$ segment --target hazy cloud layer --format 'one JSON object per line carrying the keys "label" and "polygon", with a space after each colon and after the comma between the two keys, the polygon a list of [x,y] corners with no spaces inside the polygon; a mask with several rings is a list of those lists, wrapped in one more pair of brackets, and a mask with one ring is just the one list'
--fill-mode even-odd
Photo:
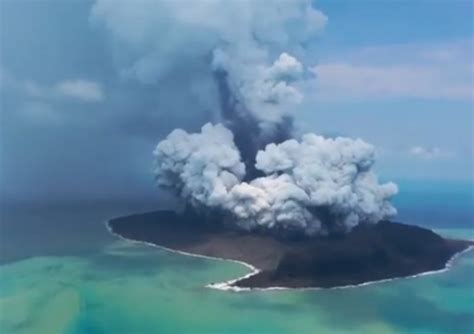
{"label": "hazy cloud layer", "polygon": [[336,57],[338,61],[324,62],[312,68],[317,77],[314,89],[318,99],[329,100],[350,100],[412,98],[427,99],[472,100],[474,96],[474,86],[473,82],[474,72],[472,57],[472,40],[461,40],[456,42],[435,44],[414,44],[387,46],[368,48],[348,52],[345,56]]}
{"label": "hazy cloud layer", "polygon": [[98,83],[90,81],[84,80],[65,80],[55,85],[54,90],[59,94],[65,97],[73,98],[87,102],[98,102],[104,99],[104,94],[101,87]]}
{"label": "hazy cloud layer", "polygon": [[408,153],[413,156],[425,159],[431,159],[448,158],[452,156],[452,154],[451,153],[441,149],[438,147],[425,147],[421,146],[417,145],[419,146],[414,146],[409,149]]}
{"label": "hazy cloud layer", "polygon": [[92,80],[80,79],[72,79],[68,78],[51,84],[47,84],[41,83],[32,79],[20,79],[7,71],[2,67],[0,67],[0,86],[3,91],[7,91],[13,93],[25,95],[31,99],[48,101],[67,100],[74,102],[96,103],[101,102],[105,99],[105,94],[102,85],[98,82]]}

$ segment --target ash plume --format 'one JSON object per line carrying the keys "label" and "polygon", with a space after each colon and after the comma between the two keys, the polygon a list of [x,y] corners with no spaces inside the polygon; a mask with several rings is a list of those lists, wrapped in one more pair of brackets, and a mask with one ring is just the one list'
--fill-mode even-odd
{"label": "ash plume", "polygon": [[237,225],[246,230],[256,229],[283,232],[302,233],[306,235],[323,235],[346,232],[358,224],[372,224],[397,213],[388,200],[398,192],[394,183],[379,184],[376,175],[370,170],[374,162],[375,151],[373,146],[359,139],[342,138],[328,139],[312,134],[305,134],[300,141],[291,139],[278,144],[269,144],[257,153],[255,168],[264,175],[247,182],[242,181],[245,177],[245,167],[230,130],[221,125],[206,124],[198,134],[189,134],[181,130],[175,130],[164,140],[159,143],[154,152],[155,160],[155,173],[158,185],[171,187],[183,198],[196,207],[207,207],[231,215]]}
{"label": "ash plume", "polygon": [[320,33],[328,19],[307,0],[275,2],[270,6],[264,1],[200,1],[190,2],[156,1],[120,2],[109,0],[97,0],[91,18],[112,34],[117,51],[117,64],[123,77],[159,86],[166,90],[166,85],[159,85],[162,79],[172,77],[174,73],[187,73],[187,80],[182,82],[182,97],[196,98],[185,113],[201,108],[212,110],[216,119],[202,127],[201,132],[191,134],[179,128],[158,144],[154,152],[154,172],[158,186],[168,188],[197,210],[219,212],[241,229],[312,235],[323,235],[346,232],[358,224],[372,224],[397,213],[389,201],[398,192],[394,183],[380,184],[372,170],[375,159],[374,147],[359,139],[341,138],[329,139],[313,134],[307,134],[295,139],[293,120],[299,104],[304,98],[301,87],[310,75],[303,46]]}
{"label": "ash plume", "polygon": [[[292,127],[292,118],[282,111],[282,105],[286,102],[299,102],[302,97],[297,89],[288,84],[292,81],[296,80],[303,71],[302,65],[294,58],[283,52],[278,59],[269,67],[260,66],[260,73],[252,73],[257,77],[240,78],[241,74],[230,75],[228,61],[223,61],[215,71],[215,76],[219,92],[222,120],[234,134],[236,144],[247,167],[247,178],[251,179],[260,175],[258,171],[254,166],[258,149],[271,142],[279,143],[291,137]],[[218,59],[225,56],[221,55]]]}

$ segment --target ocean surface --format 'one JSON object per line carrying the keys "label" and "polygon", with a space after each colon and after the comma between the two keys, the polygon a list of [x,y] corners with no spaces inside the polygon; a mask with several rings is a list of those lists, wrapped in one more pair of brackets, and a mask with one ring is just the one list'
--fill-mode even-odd
{"label": "ocean surface", "polygon": [[[474,250],[456,258],[451,269],[442,273],[345,289],[232,292],[205,288],[206,284],[232,279],[245,274],[249,269],[234,263],[184,256],[144,245],[121,240],[109,234],[104,225],[106,219],[130,213],[147,211],[155,208],[152,203],[132,203],[95,201],[68,203],[2,203],[0,233],[0,333],[69,334],[174,333],[312,333],[474,333]],[[402,182],[399,198],[395,202],[400,212],[398,221],[431,227],[445,235],[474,239],[473,184],[461,183]]]}

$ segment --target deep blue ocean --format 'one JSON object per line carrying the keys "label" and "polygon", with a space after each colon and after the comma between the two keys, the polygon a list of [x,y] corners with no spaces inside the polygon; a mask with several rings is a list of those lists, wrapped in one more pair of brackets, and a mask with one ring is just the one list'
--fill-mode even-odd
{"label": "deep blue ocean", "polygon": [[407,223],[436,228],[474,228],[474,183],[471,181],[405,181],[401,180],[396,182],[399,187],[399,194],[394,198],[393,202],[398,210],[398,216],[396,220]]}

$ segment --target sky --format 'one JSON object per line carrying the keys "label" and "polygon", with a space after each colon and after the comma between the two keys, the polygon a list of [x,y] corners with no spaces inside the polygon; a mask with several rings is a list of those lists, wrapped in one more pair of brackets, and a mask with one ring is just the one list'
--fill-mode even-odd
{"label": "sky", "polygon": [[[24,1],[2,0],[0,4],[0,46],[1,140],[0,173],[2,198],[23,200],[64,199],[156,198],[163,196],[153,185],[151,153],[157,142],[177,127],[195,131],[215,117],[208,102],[202,99],[208,87],[198,80],[189,87],[183,88],[181,82],[199,77],[189,73],[190,63],[186,70],[174,67],[172,73],[155,80],[149,71],[133,77],[124,73],[123,64],[138,53],[147,51],[139,42],[125,50],[93,12],[94,1]],[[473,180],[473,79],[473,1],[341,1],[315,1],[313,5],[328,18],[323,31],[304,45],[305,57],[315,78],[307,87],[304,100],[295,112],[297,131],[362,138],[376,146],[378,154],[375,170],[383,180]],[[169,38],[154,30],[150,36],[135,36],[136,30],[125,28],[120,32],[144,42]],[[168,39],[159,44],[160,48],[167,49]]]}

